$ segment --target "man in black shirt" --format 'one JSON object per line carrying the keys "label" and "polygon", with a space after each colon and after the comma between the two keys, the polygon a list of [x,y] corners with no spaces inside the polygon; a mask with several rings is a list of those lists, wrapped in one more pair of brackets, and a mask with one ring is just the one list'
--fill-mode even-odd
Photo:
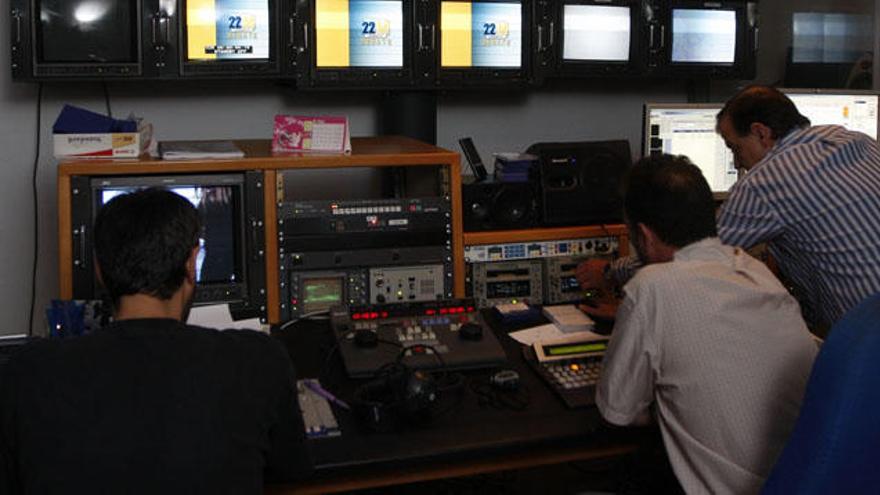
{"label": "man in black shirt", "polygon": [[27,347],[8,363],[0,384],[0,493],[262,493],[264,478],[289,479],[305,475],[311,468],[303,440],[303,425],[294,390],[294,370],[285,349],[270,337],[252,331],[217,331],[184,324],[194,292],[199,225],[197,212],[187,200],[168,191],[151,189],[117,197],[100,210],[94,229],[97,273],[115,305],[115,323],[90,335],[65,341],[46,340]]}

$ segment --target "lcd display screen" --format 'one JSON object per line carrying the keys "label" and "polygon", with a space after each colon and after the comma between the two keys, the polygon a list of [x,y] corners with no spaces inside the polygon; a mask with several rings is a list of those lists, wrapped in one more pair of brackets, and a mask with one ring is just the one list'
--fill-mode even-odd
{"label": "lcd display screen", "polygon": [[713,193],[726,193],[738,179],[738,173],[732,153],[716,131],[716,116],[722,108],[722,104],[648,104],[645,115],[645,155],[653,155],[663,153],[686,156],[700,168]]}
{"label": "lcd display screen", "polygon": [[563,13],[563,59],[574,61],[610,61],[624,62],[629,61],[631,33],[630,7],[616,6],[576,5],[565,5]]}
{"label": "lcd display screen", "polygon": [[567,344],[553,345],[549,345],[542,347],[546,356],[563,356],[597,352],[604,352],[607,348],[607,341],[597,341],[595,342],[586,342]]}
{"label": "lcd display screen", "polygon": [[316,10],[315,28],[316,38],[316,67],[358,67],[401,68],[404,64],[403,1],[369,0],[316,0],[315,6]]}
{"label": "lcd display screen", "polygon": [[134,0],[125,1],[109,0],[39,0],[35,3],[40,15],[37,27],[37,62],[46,63],[138,63],[138,3]]}
{"label": "lcd display screen", "polygon": [[880,110],[880,95],[876,94],[816,93],[798,93],[786,91],[787,95],[796,106],[799,112],[810,120],[812,125],[840,125],[850,130],[862,132],[876,140],[878,136],[878,110]]}
{"label": "lcd display screen", "polygon": [[522,64],[522,7],[520,3],[499,3],[443,1],[441,5],[441,67],[446,68],[478,67],[491,68],[520,68]]}
{"label": "lcd display screen", "polygon": [[671,60],[675,63],[690,63],[733,64],[735,60],[737,23],[735,10],[685,9],[672,9],[672,47]]}
{"label": "lcd display screen", "polygon": [[343,278],[338,277],[306,279],[302,281],[302,291],[303,299],[301,300],[303,313],[308,313],[316,311],[325,311],[333,306],[341,304],[343,297]]}
{"label": "lcd display screen", "polygon": [[191,61],[236,60],[266,60],[270,58],[270,9],[268,0],[187,0],[186,5],[186,19],[187,59]]}
{"label": "lcd display screen", "polygon": [[490,299],[497,298],[526,297],[531,295],[531,286],[530,281],[526,280],[524,281],[516,281],[490,282],[486,284],[486,297]]}
{"label": "lcd display screen", "polygon": [[[167,189],[184,197],[197,208],[200,217],[201,229],[199,236],[200,251],[196,259],[196,280],[200,283],[232,283],[241,281],[241,275],[237,267],[238,248],[237,225],[237,201],[235,197],[235,188],[231,186],[172,186]],[[115,197],[139,189],[134,187],[100,189],[100,207]]]}

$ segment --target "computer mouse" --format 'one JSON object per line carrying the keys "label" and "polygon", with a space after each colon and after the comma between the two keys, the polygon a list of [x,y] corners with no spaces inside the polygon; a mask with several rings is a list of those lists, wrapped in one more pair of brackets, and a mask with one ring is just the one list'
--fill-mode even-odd
{"label": "computer mouse", "polygon": [[362,329],[355,330],[354,335],[354,341],[356,346],[360,348],[372,348],[378,346],[378,335],[375,331],[368,329]]}
{"label": "computer mouse", "polygon": [[483,329],[481,325],[477,323],[473,322],[465,322],[459,329],[459,338],[463,340],[478,341],[482,339],[483,335]]}

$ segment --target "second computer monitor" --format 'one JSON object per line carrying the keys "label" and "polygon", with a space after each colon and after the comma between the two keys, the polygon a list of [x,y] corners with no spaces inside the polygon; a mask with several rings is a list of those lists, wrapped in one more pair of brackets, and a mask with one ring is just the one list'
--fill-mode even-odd
{"label": "second computer monitor", "polygon": [[738,175],[732,154],[716,131],[716,116],[723,104],[656,104],[650,103],[645,106],[644,146],[643,151],[644,156],[663,153],[686,156],[701,169],[713,192],[719,195],[727,192],[737,179]]}
{"label": "second computer monitor", "polygon": [[810,120],[812,125],[826,125],[833,124],[840,125],[850,130],[858,131],[877,139],[878,135],[878,104],[880,104],[880,93],[868,91],[839,90],[798,89],[782,89],[793,102],[799,112]]}

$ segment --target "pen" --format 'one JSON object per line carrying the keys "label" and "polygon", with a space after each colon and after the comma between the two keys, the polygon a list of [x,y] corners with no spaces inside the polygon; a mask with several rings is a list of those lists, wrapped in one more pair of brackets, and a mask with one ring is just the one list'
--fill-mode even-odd
{"label": "pen", "polygon": [[308,379],[303,382],[305,386],[320,396],[331,402],[332,402],[347,410],[351,409],[349,405],[325,389],[315,380],[308,380]]}

